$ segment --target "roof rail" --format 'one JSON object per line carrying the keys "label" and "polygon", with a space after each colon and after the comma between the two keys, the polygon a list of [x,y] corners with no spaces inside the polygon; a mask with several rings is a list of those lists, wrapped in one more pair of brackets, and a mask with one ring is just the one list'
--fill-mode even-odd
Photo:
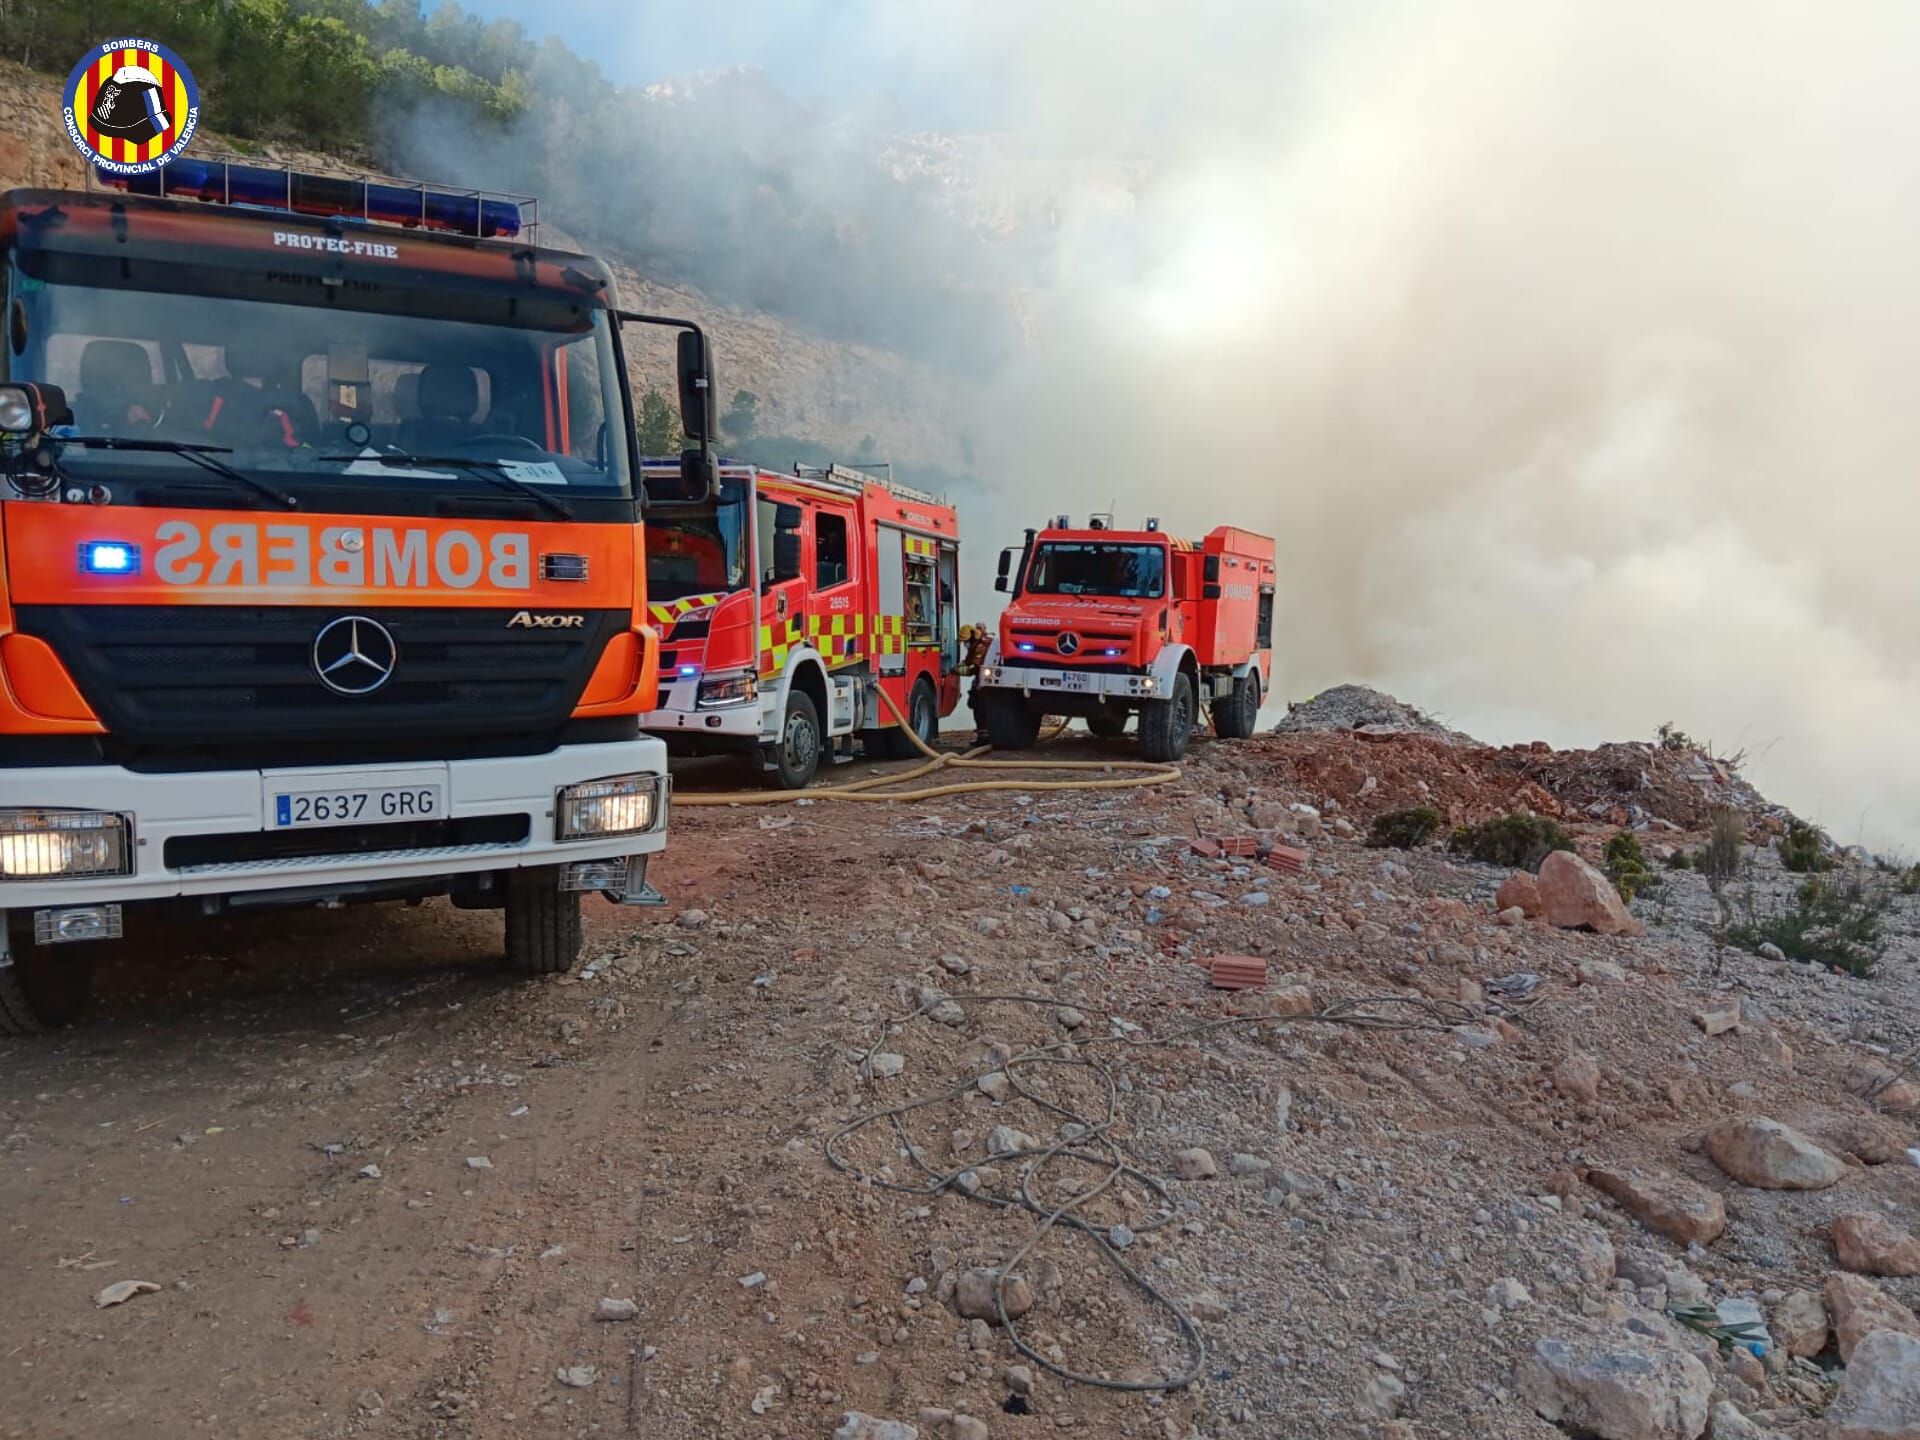
{"label": "roof rail", "polygon": [[88,167],[88,189],[96,183],[145,197],[194,199],[205,203],[252,207],[313,216],[352,216],[367,222],[467,235],[475,238],[524,239],[530,244],[538,244],[538,197],[355,173],[296,171],[235,156],[179,158],[158,170],[138,175],[116,175]]}
{"label": "roof rail", "polygon": [[823,467],[794,463],[793,472],[796,477],[825,488],[839,489],[847,493],[857,493],[866,485],[876,485],[903,499],[929,504],[945,504],[944,498],[891,479],[891,473],[884,477],[835,462]]}

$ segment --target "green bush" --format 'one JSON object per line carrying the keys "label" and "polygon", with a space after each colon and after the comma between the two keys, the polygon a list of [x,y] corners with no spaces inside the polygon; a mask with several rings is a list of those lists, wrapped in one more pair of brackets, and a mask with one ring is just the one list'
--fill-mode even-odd
{"label": "green bush", "polygon": [[1763,917],[1749,911],[1746,919],[1727,928],[1728,941],[1757,954],[1762,944],[1773,943],[1791,960],[1819,964],[1863,979],[1872,974],[1887,945],[1882,922],[1891,906],[1891,896],[1884,885],[1870,885],[1859,875],[1842,878],[1812,876],[1801,885],[1793,904]]}
{"label": "green bush", "polygon": [[1920,862],[1901,870],[1895,886],[1897,893],[1903,896],[1910,896],[1920,892]]}
{"label": "green bush", "polygon": [[1682,849],[1676,849],[1668,857],[1665,863],[1670,870],[1690,870],[1694,868],[1694,858],[1690,853]]}
{"label": "green bush", "polygon": [[1657,877],[1649,864],[1638,838],[1630,831],[1622,830],[1608,840],[1604,853],[1604,871],[1624,900],[1631,901],[1637,893],[1658,884]]}
{"label": "green bush", "polygon": [[1375,818],[1366,843],[1373,848],[1413,849],[1426,845],[1438,831],[1442,818],[1432,807],[1412,807],[1383,813]]}
{"label": "green bush", "polygon": [[1802,821],[1794,820],[1789,823],[1786,835],[1777,843],[1782,865],[1790,872],[1814,874],[1823,873],[1833,868],[1836,862],[1826,854],[1818,828]]}
{"label": "green bush", "polygon": [[1514,812],[1476,825],[1457,827],[1448,837],[1447,848],[1450,853],[1491,864],[1534,870],[1553,850],[1574,850],[1571,838],[1555,822],[1526,812]]}

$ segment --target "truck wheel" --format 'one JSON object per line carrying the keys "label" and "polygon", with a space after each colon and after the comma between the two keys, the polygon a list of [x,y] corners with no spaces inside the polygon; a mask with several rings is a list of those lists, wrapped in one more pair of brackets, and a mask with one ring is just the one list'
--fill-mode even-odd
{"label": "truck wheel", "polygon": [[938,734],[937,700],[932,684],[924,676],[913,686],[906,711],[911,729],[897,725],[883,731],[886,752],[895,759],[924,759],[922,752],[909,737],[910,732],[931,748]]}
{"label": "truck wheel", "polygon": [[1186,674],[1175,675],[1167,700],[1142,704],[1139,730],[1142,752],[1147,760],[1159,763],[1175,763],[1186,754],[1195,715],[1195,701],[1192,682]]}
{"label": "truck wheel", "polygon": [[988,742],[996,750],[1023,750],[1031,748],[1036,742],[1043,716],[1022,697],[1014,694],[993,694],[983,696],[981,706]]}
{"label": "truck wheel", "polygon": [[558,889],[559,867],[548,866],[517,870],[508,876],[504,906],[506,967],[513,973],[528,976],[567,973],[578,961],[582,940],[579,894]]}
{"label": "truck wheel", "polygon": [[814,777],[818,767],[822,745],[820,720],[816,706],[808,694],[797,689],[790,691],[782,723],[780,739],[770,748],[771,782],[778,788],[793,790],[804,788]]}
{"label": "truck wheel", "polygon": [[94,966],[93,956],[75,947],[43,948],[22,941],[16,934],[13,963],[0,970],[0,1035],[27,1035],[43,1033],[70,1025],[84,1013],[89,999]]}
{"label": "truck wheel", "polygon": [[1259,673],[1254,671],[1235,683],[1230,695],[1212,704],[1211,713],[1216,734],[1225,739],[1249,739],[1255,732],[1261,697]]}

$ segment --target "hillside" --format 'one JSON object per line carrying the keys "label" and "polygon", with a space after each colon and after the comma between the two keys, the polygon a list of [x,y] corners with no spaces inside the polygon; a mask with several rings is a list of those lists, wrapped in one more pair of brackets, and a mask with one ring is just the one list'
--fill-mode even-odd
{"label": "hillside", "polygon": [[[816,336],[787,321],[718,304],[694,289],[651,281],[612,252],[603,254],[617,274],[621,304],[628,309],[684,315],[699,321],[713,334],[723,404],[741,389],[757,397],[756,458],[784,465],[776,437],[789,436],[847,459],[893,460],[913,471],[955,472],[964,468],[967,392],[965,382],[885,349]],[[85,187],[86,170],[61,131],[58,80],[15,64],[0,61],[0,186]],[[670,341],[649,333],[630,357],[636,396],[651,388],[671,390]],[[333,158],[282,144],[244,146],[244,152],[268,163],[320,170],[362,172]],[[580,249],[572,233],[589,219],[542,208],[540,240],[545,245]],[[243,148],[215,129],[203,129],[191,152],[202,157],[241,152]]]}

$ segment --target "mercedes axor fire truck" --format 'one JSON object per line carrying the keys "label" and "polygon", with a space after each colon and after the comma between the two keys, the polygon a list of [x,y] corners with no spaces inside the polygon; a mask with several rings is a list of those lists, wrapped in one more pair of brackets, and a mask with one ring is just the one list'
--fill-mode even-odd
{"label": "mercedes axor fire truck", "polygon": [[[508,964],[526,974],[570,969],[580,948],[580,894],[648,903],[647,859],[663,847],[669,795],[663,746],[638,727],[658,691],[658,634],[647,622],[641,507],[621,321],[676,325],[688,435],[712,431],[706,340],[688,323],[618,312],[610,273],[598,260],[530,244],[528,206],[514,199],[183,159],[118,191],[13,191],[0,198],[6,315],[0,434],[0,1030],[65,1021],[85,1000],[93,948],[150,906],[181,903],[207,915],[265,907],[448,895],[457,907],[503,909]],[[703,494],[716,485],[704,441],[666,486]]]}
{"label": "mercedes axor fire truck", "polygon": [[1217,527],[1197,543],[1166,535],[1151,518],[1141,531],[1115,531],[1108,517],[1092,517],[1085,528],[1072,528],[1066,515],[1001,554],[995,588],[1012,595],[978,676],[973,704],[990,741],[998,749],[1031,747],[1046,715],[1082,717],[1097,736],[1118,737],[1137,714],[1141,749],[1148,759],[1167,763],[1183,757],[1203,703],[1220,737],[1251,737],[1271,673],[1271,645],[1276,571],[1274,540],[1232,527]]}
{"label": "mercedes axor fire truck", "polygon": [[[819,765],[853,759],[857,739],[874,755],[903,758],[919,753],[907,731],[929,744],[958,702],[964,655],[958,609],[958,515],[953,507],[930,494],[844,466],[797,467],[793,475],[722,462],[718,496],[687,503],[653,502],[646,511],[648,586],[653,618],[662,630],[661,678],[656,704],[643,723],[679,754],[735,753],[755,757],[769,783],[791,789],[809,784]],[[664,485],[679,484],[677,466],[648,466]]]}

